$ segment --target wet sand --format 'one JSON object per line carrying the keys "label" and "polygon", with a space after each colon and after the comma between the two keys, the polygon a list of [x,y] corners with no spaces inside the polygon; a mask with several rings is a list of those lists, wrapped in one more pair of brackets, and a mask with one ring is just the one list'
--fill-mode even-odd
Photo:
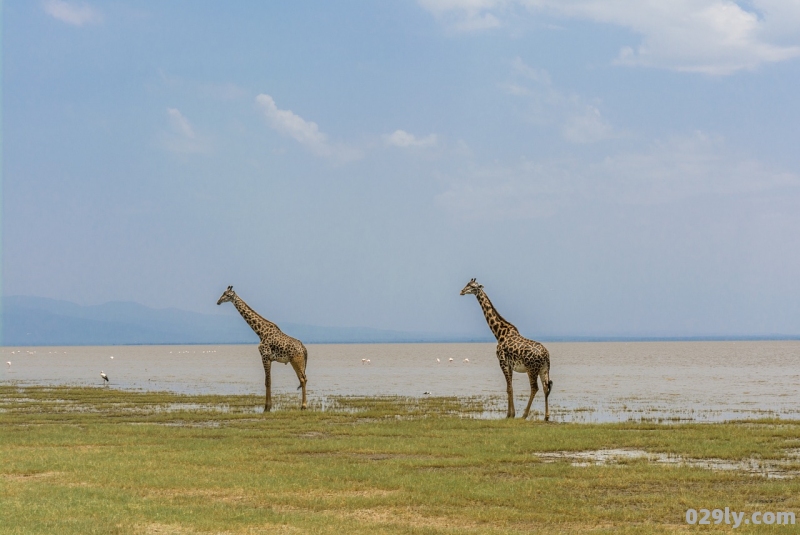
{"label": "wet sand", "polygon": [[[666,342],[546,343],[551,355],[551,376],[555,386],[550,398],[553,421],[599,422],[636,420],[669,421],[715,421],[769,417],[800,419],[800,341],[756,341],[748,342]],[[2,347],[2,384],[102,386],[101,370],[109,376],[111,388],[218,394],[264,394],[264,375],[256,345],[216,346],[11,347]],[[424,396],[424,391],[436,396],[486,397],[494,407],[484,417],[503,417],[505,413],[505,383],[494,353],[494,344],[365,344],[309,345],[309,397],[320,399],[335,395],[371,396],[376,395]],[[295,393],[298,382],[290,366],[273,363],[272,393]],[[530,391],[526,374],[513,375],[517,410],[520,415]],[[541,389],[533,404],[533,418],[541,418],[545,409]]]}

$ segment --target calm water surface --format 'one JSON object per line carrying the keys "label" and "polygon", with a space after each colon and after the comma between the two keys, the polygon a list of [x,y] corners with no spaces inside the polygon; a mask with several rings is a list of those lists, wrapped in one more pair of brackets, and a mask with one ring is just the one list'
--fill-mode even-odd
{"label": "calm water surface", "polygon": [[[551,376],[555,386],[550,398],[554,421],[714,421],[771,416],[800,419],[800,341],[760,341],[756,342],[672,342],[546,343],[551,355]],[[183,393],[264,394],[264,374],[256,345],[224,345],[220,346],[2,347],[2,384],[35,385],[102,385],[101,370],[108,374],[112,388],[174,391]],[[495,344],[341,344],[333,345],[309,345],[309,397],[320,399],[334,395],[386,395],[423,396],[425,391],[437,396],[479,396],[488,398],[494,408],[485,417],[502,417],[505,413],[505,383],[494,353]],[[298,382],[290,365],[272,364],[273,393],[295,393]],[[530,390],[526,374],[513,375],[517,410],[520,415]],[[544,403],[541,389],[534,402],[534,418],[542,418]]]}

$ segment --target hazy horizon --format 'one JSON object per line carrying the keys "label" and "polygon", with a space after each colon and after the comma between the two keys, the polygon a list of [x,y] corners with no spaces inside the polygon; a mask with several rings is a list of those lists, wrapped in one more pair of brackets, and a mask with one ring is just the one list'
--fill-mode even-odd
{"label": "hazy horizon", "polygon": [[215,302],[228,285],[264,316],[276,322],[403,331],[486,333],[486,324],[474,296],[458,296],[468,279],[477,277],[500,313],[528,336],[715,336],[800,336],[800,153],[797,149],[800,105],[795,95],[800,75],[800,8],[778,0],[676,2],[661,6],[631,1],[426,0],[394,2],[254,4],[10,0],[2,4],[2,294],[37,296],[91,306],[116,300],[209,314],[225,314]]}

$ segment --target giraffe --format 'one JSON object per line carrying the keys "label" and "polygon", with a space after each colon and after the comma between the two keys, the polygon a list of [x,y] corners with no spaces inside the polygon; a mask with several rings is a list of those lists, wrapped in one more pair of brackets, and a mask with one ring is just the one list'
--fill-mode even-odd
{"label": "giraffe", "polygon": [[233,291],[232,286],[229,286],[218,300],[217,305],[227,302],[232,302],[243,318],[260,338],[259,351],[261,355],[265,374],[266,394],[264,412],[269,412],[271,408],[271,363],[275,361],[286,364],[291,364],[300,382],[298,389],[302,388],[302,410],[307,409],[306,388],[307,381],[305,373],[308,355],[305,346],[298,340],[283,333],[277,325],[267,320],[258,314]]}
{"label": "giraffe", "polygon": [[549,421],[549,408],[548,399],[553,383],[549,377],[550,362],[548,350],[540,343],[522,337],[516,327],[501,316],[494,307],[480,284],[474,278],[461,290],[461,295],[471,294],[475,295],[482,309],[488,324],[498,342],[496,354],[507,384],[508,405],[507,418],[515,418],[515,413],[512,384],[513,372],[528,373],[531,389],[530,396],[523,415],[523,420],[528,417],[533,399],[538,390],[536,377],[540,377],[545,397],[545,421]]}

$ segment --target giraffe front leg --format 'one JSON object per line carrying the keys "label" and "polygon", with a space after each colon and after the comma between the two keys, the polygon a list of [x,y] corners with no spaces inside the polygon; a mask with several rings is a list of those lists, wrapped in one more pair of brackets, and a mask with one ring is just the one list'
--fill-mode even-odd
{"label": "giraffe front leg", "polygon": [[266,390],[264,412],[270,412],[271,410],[271,352],[268,346],[264,345],[260,345],[259,348],[262,358],[262,362],[265,373],[265,384]]}
{"label": "giraffe front leg", "polygon": [[507,385],[508,405],[507,418],[515,418],[515,411],[513,395],[513,389],[512,385],[513,375],[513,370],[509,367],[503,367],[503,371],[506,379]]}
{"label": "giraffe front leg", "polygon": [[507,418],[515,418],[515,410],[514,406],[512,382],[513,376],[513,369],[506,358],[503,350],[498,346],[497,353],[497,357],[502,371],[505,377],[507,385],[508,405]]}
{"label": "giraffe front leg", "polygon": [[528,418],[533,399],[538,390],[537,383],[537,376],[529,370],[528,373],[530,381],[531,390],[529,400],[526,407],[523,416],[523,420]]}
{"label": "giraffe front leg", "polygon": [[271,411],[272,404],[271,401],[271,361],[267,360],[264,362],[265,376],[265,387],[266,387],[264,412],[266,413]]}

